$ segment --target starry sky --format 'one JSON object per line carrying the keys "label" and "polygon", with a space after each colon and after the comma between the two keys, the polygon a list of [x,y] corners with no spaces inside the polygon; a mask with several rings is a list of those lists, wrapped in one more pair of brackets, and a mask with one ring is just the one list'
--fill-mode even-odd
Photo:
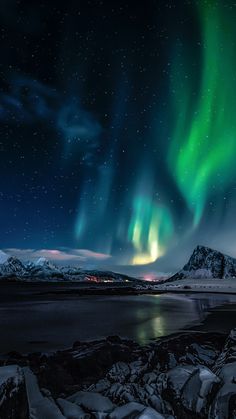
{"label": "starry sky", "polygon": [[31,258],[42,255],[61,263],[76,263],[88,266],[108,267],[127,272],[170,272],[180,267],[197,244],[205,244],[236,257],[236,225],[235,221],[236,201],[236,29],[235,25],[236,7],[233,1],[202,0],[176,1],[148,0],[144,3],[130,0],[69,0],[62,2],[58,0],[2,0],[0,4],[0,37],[1,49],[0,72],[0,210],[1,249],[24,258]]}

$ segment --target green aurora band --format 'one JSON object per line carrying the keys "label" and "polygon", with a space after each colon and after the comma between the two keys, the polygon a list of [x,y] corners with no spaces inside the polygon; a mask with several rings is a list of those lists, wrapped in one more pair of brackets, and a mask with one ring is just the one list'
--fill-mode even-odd
{"label": "green aurora band", "polygon": [[163,255],[166,249],[166,246],[173,233],[173,225],[171,215],[167,208],[163,206],[159,206],[147,196],[138,195],[134,200],[133,205],[133,214],[130,223],[128,233],[128,238],[133,243],[136,253],[132,260],[132,264],[136,265],[152,263],[158,258]]}
{"label": "green aurora band", "polygon": [[200,75],[200,87],[196,96],[196,85],[194,77],[191,73],[190,63],[186,61],[184,66],[178,58],[174,60],[173,71],[171,76],[174,107],[176,122],[171,144],[168,155],[168,165],[193,217],[194,228],[198,225],[201,220],[207,199],[218,192],[222,192],[230,183],[236,171],[235,157],[236,153],[236,112],[235,103],[236,81],[236,29],[234,12],[230,13],[222,1],[221,6],[214,1],[202,2],[198,4],[198,10],[202,36],[201,46],[202,50],[202,71]]}
{"label": "green aurora band", "polygon": [[[236,86],[236,36],[235,11],[215,1],[203,1],[196,2],[201,41],[196,47],[191,37],[189,44],[187,40],[181,45],[178,40],[172,64],[170,79],[171,98],[168,111],[171,115],[170,130],[169,141],[165,155],[169,170],[192,216],[192,226],[186,226],[186,235],[200,224],[207,204],[214,197],[222,197],[235,178],[236,172],[236,108],[235,104]],[[126,211],[119,214],[117,225],[103,237],[102,243],[95,243],[95,251],[103,251],[109,254],[115,241],[131,246],[133,251],[128,263],[143,265],[154,262],[165,254],[176,235],[175,223],[177,221],[166,199],[162,204],[157,198],[156,167],[159,163],[151,154],[144,171],[139,173],[127,196]],[[86,237],[89,227],[95,238],[98,225],[106,225],[112,189],[114,162],[108,168],[98,171],[97,179],[91,187],[86,184],[84,194],[87,198],[80,205],[76,226],[76,238],[81,240]],[[92,211],[94,199],[97,203],[97,211]],[[124,263],[128,262],[125,254]]]}

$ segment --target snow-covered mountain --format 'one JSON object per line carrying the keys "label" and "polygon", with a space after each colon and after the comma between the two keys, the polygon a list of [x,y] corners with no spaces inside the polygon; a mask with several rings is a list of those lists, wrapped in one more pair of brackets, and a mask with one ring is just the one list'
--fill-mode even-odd
{"label": "snow-covered mountain", "polygon": [[112,272],[107,271],[85,270],[78,267],[60,267],[56,266],[45,258],[40,258],[34,262],[23,263],[22,261],[15,257],[10,257],[4,252],[0,251],[0,279],[6,279],[32,281],[45,281],[52,280],[75,281],[84,281],[92,283],[107,282],[128,282],[132,280],[130,277]]}
{"label": "snow-covered mountain", "polygon": [[2,264],[2,260],[5,260],[3,256],[0,262],[0,277],[22,277],[26,274],[27,270],[25,266],[20,260],[15,257],[8,257]]}
{"label": "snow-covered mountain", "polygon": [[189,260],[185,266],[177,273],[173,276],[168,279],[168,281],[191,278],[216,278],[220,279],[229,278],[236,278],[236,259],[235,259],[220,252],[204,246],[198,245],[194,250]]}
{"label": "snow-covered mountain", "polygon": [[53,264],[45,258],[41,257],[36,262],[32,263],[27,266],[27,276],[35,278],[42,279],[56,278],[61,279],[63,278],[63,274],[60,269]]}

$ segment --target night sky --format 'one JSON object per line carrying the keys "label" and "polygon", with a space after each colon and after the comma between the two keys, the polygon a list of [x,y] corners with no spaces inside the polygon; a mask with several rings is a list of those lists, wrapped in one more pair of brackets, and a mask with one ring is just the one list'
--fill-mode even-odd
{"label": "night sky", "polygon": [[1,48],[0,71],[1,84],[0,97],[0,205],[1,211],[0,226],[1,248],[24,259],[43,255],[61,263],[80,263],[89,266],[108,266],[129,271],[128,265],[134,266],[136,270],[171,271],[181,266],[196,244],[206,244],[236,257],[236,25],[236,4],[232,1],[169,1],[147,0],[143,2],[126,0],[82,1],[70,0],[30,1],[2,0],[0,4],[0,36]]}

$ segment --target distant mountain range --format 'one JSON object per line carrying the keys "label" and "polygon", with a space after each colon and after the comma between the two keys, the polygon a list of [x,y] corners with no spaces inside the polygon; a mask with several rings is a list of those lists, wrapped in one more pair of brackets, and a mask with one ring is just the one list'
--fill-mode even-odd
{"label": "distant mountain range", "polygon": [[0,280],[6,279],[9,280],[36,281],[47,281],[51,280],[60,281],[75,281],[95,283],[104,282],[102,283],[117,282],[133,282],[134,279],[125,275],[107,271],[85,270],[78,267],[64,266],[62,267],[56,266],[44,258],[40,258],[35,262],[29,262],[25,263],[15,257],[11,256],[10,257],[4,252],[0,251]]}
{"label": "distant mountain range", "polygon": [[236,278],[236,259],[233,258],[220,252],[204,246],[198,245],[194,250],[189,260],[185,266],[177,273],[166,281],[173,281],[183,279],[217,278],[220,279],[232,278]]}
{"label": "distant mountain range", "polygon": [[[35,262],[29,262],[25,263],[15,257],[9,256],[0,250],[0,279],[28,281],[75,281],[93,283],[131,283],[140,281],[123,274],[120,274],[108,271],[86,270],[73,266],[56,266],[52,263],[44,258],[40,258]],[[164,282],[170,282],[182,279],[219,278],[217,279],[236,278],[236,259],[235,259],[220,252],[207,247],[198,245],[194,250],[188,262],[179,272],[165,280]]]}

